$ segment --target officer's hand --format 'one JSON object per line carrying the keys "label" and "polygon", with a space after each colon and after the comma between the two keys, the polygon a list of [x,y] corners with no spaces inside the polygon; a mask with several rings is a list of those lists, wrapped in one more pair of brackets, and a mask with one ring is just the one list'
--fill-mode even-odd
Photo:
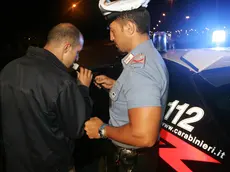
{"label": "officer's hand", "polygon": [[85,121],[85,126],[84,131],[85,129],[86,133],[90,139],[96,139],[100,138],[99,134],[98,130],[99,132],[99,129],[103,123],[99,118],[95,117],[91,118],[90,117],[90,121],[89,119],[86,123]]}
{"label": "officer's hand", "polygon": [[98,88],[102,88],[100,87],[102,86],[107,89],[111,89],[113,86],[115,82],[116,81],[104,75],[100,75],[95,77],[95,81],[94,83]]}
{"label": "officer's hand", "polygon": [[89,87],[91,83],[93,75],[92,76],[92,71],[82,67],[80,67],[80,72],[76,72],[78,73],[78,79],[80,80],[81,84],[86,86]]}

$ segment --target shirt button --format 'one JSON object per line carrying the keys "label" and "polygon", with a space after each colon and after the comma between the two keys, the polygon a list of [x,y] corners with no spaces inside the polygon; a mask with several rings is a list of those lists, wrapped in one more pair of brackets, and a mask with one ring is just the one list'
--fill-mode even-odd
{"label": "shirt button", "polygon": [[115,92],[112,92],[112,96],[113,98],[117,95],[116,94]]}

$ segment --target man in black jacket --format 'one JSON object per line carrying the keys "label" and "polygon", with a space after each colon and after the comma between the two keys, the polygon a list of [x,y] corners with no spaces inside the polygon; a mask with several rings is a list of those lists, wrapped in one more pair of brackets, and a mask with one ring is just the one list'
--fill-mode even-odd
{"label": "man in black jacket", "polygon": [[[84,132],[84,122],[89,118],[89,114],[91,110],[91,101],[88,88],[92,79],[92,74],[90,70],[82,68],[78,74],[78,78],[74,79],[67,72],[67,68],[70,68],[75,59],[78,59],[78,54],[81,50],[84,42],[83,37],[79,30],[71,24],[67,23],[56,25],[49,33],[47,43],[44,48],[29,47],[26,55],[9,63],[2,71],[0,77],[0,95],[1,119],[5,152],[6,168],[6,172],[64,172],[73,171],[74,167],[73,163],[72,154],[74,146],[74,139],[80,138]],[[80,86],[75,80],[80,80]]]}

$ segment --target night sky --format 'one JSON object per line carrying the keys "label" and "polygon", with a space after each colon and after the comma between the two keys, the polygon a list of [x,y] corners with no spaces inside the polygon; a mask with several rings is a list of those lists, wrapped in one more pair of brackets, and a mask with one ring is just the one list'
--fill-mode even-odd
{"label": "night sky", "polygon": [[[45,45],[47,34],[52,27],[61,22],[71,22],[79,28],[83,34],[86,41],[84,48],[87,49],[87,44],[91,46],[100,43],[91,40],[104,40],[109,38],[109,32],[107,29],[107,25],[98,7],[98,0],[30,0],[7,1],[6,0],[1,4],[0,17],[1,24],[0,31],[1,35],[0,48],[0,69],[10,61],[23,55],[24,55],[29,45],[42,47]],[[179,29],[197,29],[214,28],[218,29],[223,27],[230,28],[229,10],[230,4],[230,0],[151,0],[148,9],[150,12],[152,18],[151,23],[151,29],[156,26],[156,30],[165,31],[174,31],[173,32]],[[77,7],[72,11],[71,7],[73,3],[77,3]],[[160,19],[162,21],[158,28],[156,25]],[[186,15],[190,16],[189,20],[184,19]],[[162,17],[162,13],[166,13],[166,17]],[[192,40],[190,36],[188,40]]]}
{"label": "night sky", "polygon": [[[5,1],[1,6],[1,34],[3,39],[13,39],[16,37],[41,34],[42,35],[46,35],[48,30],[53,26],[61,22],[71,22],[77,26],[83,33],[86,39],[102,39],[107,37],[106,23],[98,8],[98,0],[32,0],[20,0],[18,1]],[[213,27],[219,25],[230,25],[229,12],[230,1],[228,0],[172,0],[173,4],[174,5],[170,6],[169,0],[152,0],[149,5],[149,10],[152,16],[152,28],[160,18],[165,24],[161,24],[161,30],[180,29],[178,28],[188,26],[201,27]],[[73,2],[78,2],[77,8],[73,11],[70,9]],[[191,17],[190,21],[188,22],[184,20],[185,15],[190,15]],[[166,12],[167,16],[164,20],[161,15],[162,12]]]}

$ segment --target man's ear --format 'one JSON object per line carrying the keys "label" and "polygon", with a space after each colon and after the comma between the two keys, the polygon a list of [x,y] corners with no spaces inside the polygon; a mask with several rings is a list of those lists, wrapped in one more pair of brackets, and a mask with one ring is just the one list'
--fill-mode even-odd
{"label": "man's ear", "polygon": [[127,22],[124,27],[124,28],[126,31],[130,36],[134,34],[135,33],[137,29],[135,24],[133,22],[129,21],[127,21]]}
{"label": "man's ear", "polygon": [[65,43],[64,46],[64,53],[69,53],[67,52],[71,51],[72,47],[69,43]]}

